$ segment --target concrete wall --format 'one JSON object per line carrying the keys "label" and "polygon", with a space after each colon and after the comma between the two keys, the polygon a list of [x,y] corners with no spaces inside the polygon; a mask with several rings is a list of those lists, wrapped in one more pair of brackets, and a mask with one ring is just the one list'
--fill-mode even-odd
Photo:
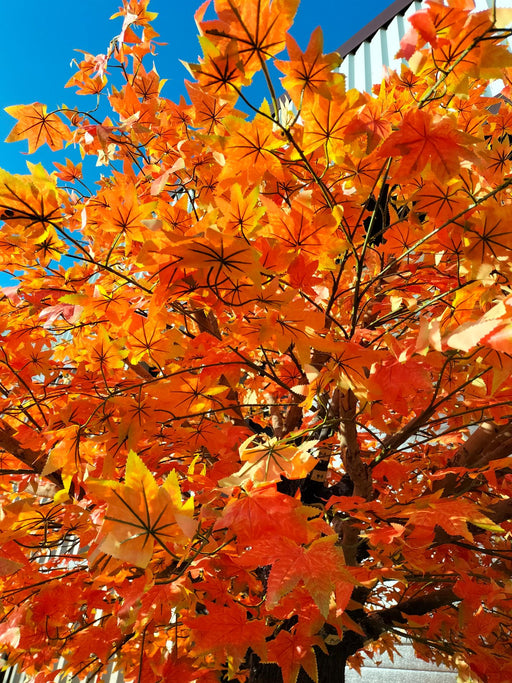
{"label": "concrete wall", "polygon": [[[379,659],[366,659],[361,671],[361,676],[354,670],[346,671],[346,683],[394,683],[457,683],[457,673],[444,667],[437,667],[433,664],[428,663],[415,657],[411,644],[403,644],[398,649],[402,657],[395,655],[393,663],[385,654]],[[379,667],[377,661],[382,661]]]}

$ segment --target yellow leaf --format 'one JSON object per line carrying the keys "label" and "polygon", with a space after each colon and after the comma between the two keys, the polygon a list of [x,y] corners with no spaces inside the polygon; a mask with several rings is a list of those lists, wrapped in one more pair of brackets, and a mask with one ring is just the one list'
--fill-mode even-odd
{"label": "yellow leaf", "polygon": [[304,442],[298,447],[284,440],[280,441],[275,438],[269,438],[253,447],[249,446],[259,435],[254,435],[240,445],[240,459],[245,463],[239,471],[219,482],[221,486],[239,486],[249,481],[258,482],[266,482],[279,480],[282,473],[292,479],[304,478],[314,467],[317,461],[308,450],[317,442]]}
{"label": "yellow leaf", "polygon": [[173,559],[179,559],[195,532],[197,526],[194,517],[194,500],[190,498],[183,502],[176,472],[171,472],[162,486],[158,486],[153,476],[136,453],[129,451],[124,482],[91,480],[87,480],[87,489],[94,496],[105,499],[108,503],[108,507],[99,536],[99,550],[142,568],[147,567],[156,550],[162,550]]}

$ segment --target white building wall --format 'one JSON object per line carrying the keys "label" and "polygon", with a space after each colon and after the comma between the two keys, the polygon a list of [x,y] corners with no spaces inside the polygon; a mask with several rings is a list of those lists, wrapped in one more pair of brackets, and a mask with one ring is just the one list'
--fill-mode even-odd
{"label": "white building wall", "polygon": [[457,683],[457,673],[445,667],[438,667],[415,657],[412,645],[404,644],[397,648],[401,656],[395,655],[393,663],[386,654],[372,660],[367,658],[361,670],[361,676],[354,670],[347,670],[345,679],[346,683]]}
{"label": "white building wall", "polygon": [[[424,3],[420,0],[415,0],[406,10],[404,14],[399,14],[386,26],[378,30],[375,34],[344,58],[340,70],[347,77],[347,89],[355,88],[359,90],[371,91],[372,85],[381,82],[383,75],[383,67],[386,66],[394,70],[399,70],[402,60],[394,58],[400,47],[400,41],[410,28],[409,17],[421,8]],[[475,0],[476,10],[479,11],[493,7],[493,0]],[[510,0],[496,0],[496,6],[505,7],[510,5]]]}
{"label": "white building wall", "polygon": [[343,61],[340,70],[347,77],[347,89],[355,88],[359,90],[370,91],[373,84],[380,82],[383,75],[383,65],[395,69],[400,67],[400,60],[395,60],[395,55],[399,48],[400,41],[408,28],[407,18],[421,8],[422,2],[417,0],[406,10],[405,16],[398,15],[384,28],[379,29],[369,40],[362,43],[357,50],[347,55]]}

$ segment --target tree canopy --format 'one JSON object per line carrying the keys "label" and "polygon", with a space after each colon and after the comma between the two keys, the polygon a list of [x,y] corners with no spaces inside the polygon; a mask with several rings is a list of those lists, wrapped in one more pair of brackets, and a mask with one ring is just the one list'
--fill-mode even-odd
{"label": "tree canopy", "polygon": [[[84,173],[78,155],[48,170],[30,163],[27,176],[0,171],[0,265],[14,282],[0,291],[0,642],[9,660],[43,683],[65,673],[89,680],[112,665],[136,682],[182,681],[315,682],[342,680],[346,663],[355,668],[410,638],[418,657],[459,668],[463,678],[493,683],[512,680],[512,500],[512,160],[511,56],[506,45],[512,10],[474,11],[472,0],[429,1],[413,18],[399,55],[408,60],[399,73],[387,72],[371,94],[347,89],[338,54],[323,55],[321,31],[315,30],[304,52],[289,34],[298,0],[214,0],[215,18],[206,18],[207,2],[196,13],[203,57],[189,67],[188,100],[172,102],[161,93],[163,82],[152,64],[158,39],[147,0],[123,0],[121,31],[102,56],[85,53],[68,85],[97,98],[97,108],[63,107],[52,110],[39,102],[7,108],[16,121],[8,141],[27,140],[30,153],[45,144],[96,159],[97,173]],[[253,102],[250,85],[257,72],[267,81],[268,100]],[[283,73],[279,87],[271,69]]]}

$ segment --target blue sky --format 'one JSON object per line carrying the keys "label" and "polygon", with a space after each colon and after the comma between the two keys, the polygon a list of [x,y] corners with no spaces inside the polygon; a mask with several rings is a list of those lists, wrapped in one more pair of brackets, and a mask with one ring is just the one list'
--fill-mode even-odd
{"label": "blue sky", "polygon": [[[75,49],[82,49],[94,54],[104,53],[111,38],[120,32],[120,20],[109,21],[109,17],[117,11],[120,4],[117,0],[84,0],[77,2],[66,0],[53,0],[44,3],[39,0],[14,0],[9,6],[0,43],[0,167],[14,173],[26,173],[26,159],[33,162],[40,161],[51,171],[54,157],[44,150],[30,156],[23,154],[26,150],[26,142],[9,144],[3,142],[15,121],[2,110],[7,106],[39,101],[48,105],[49,110],[62,104],[85,106],[85,100],[64,86],[74,72],[69,62],[74,58],[81,58]],[[202,0],[151,0],[149,9],[160,14],[153,25],[167,45],[159,47],[155,62],[160,77],[169,79],[162,94],[176,101],[184,91],[183,80],[189,76],[178,60],[195,62],[199,53],[196,28],[193,15]],[[320,25],[324,33],[324,51],[329,52],[334,50],[387,6],[392,0],[302,0],[292,34],[304,50],[313,29]],[[67,156],[74,157],[68,150]]]}

